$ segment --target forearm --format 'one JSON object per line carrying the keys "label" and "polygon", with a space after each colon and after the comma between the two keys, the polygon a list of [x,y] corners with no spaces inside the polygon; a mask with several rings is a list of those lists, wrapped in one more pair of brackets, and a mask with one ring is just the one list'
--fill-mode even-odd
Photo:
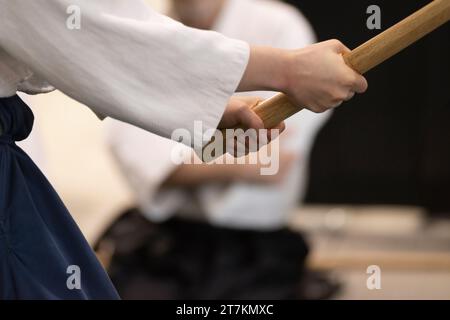
{"label": "forearm", "polygon": [[166,180],[163,185],[166,187],[191,187],[213,182],[220,183],[230,183],[240,181],[253,180],[249,175],[255,174],[255,176],[259,174],[258,165],[240,165],[228,164],[218,165],[196,164],[194,165],[180,165]]}

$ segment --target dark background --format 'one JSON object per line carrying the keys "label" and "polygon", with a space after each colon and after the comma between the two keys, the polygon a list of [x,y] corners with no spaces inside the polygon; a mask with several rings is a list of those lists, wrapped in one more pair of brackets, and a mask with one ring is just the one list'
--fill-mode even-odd
{"label": "dark background", "polygon": [[[396,56],[368,73],[369,91],[337,109],[329,122],[320,133],[312,154],[311,165],[311,177],[306,201],[310,203],[403,204],[420,205],[435,213],[450,212],[450,25],[447,24]],[[300,9],[311,22],[320,40],[336,38],[343,42],[352,49],[430,2],[425,0],[394,1],[338,0],[288,0]],[[366,26],[366,9],[371,3],[381,6],[382,30],[369,30]]]}

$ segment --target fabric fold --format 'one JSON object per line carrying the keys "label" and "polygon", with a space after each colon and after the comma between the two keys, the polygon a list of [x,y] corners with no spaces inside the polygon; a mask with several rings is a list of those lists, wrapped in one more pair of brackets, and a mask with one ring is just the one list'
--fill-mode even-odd
{"label": "fabric fold", "polygon": [[[119,299],[118,295],[109,278],[59,197],[48,181],[32,161],[15,143],[26,138],[31,131],[34,118],[32,112],[18,96],[0,99],[0,123],[4,133],[0,137],[0,299]],[[74,282],[74,286],[68,285]]]}

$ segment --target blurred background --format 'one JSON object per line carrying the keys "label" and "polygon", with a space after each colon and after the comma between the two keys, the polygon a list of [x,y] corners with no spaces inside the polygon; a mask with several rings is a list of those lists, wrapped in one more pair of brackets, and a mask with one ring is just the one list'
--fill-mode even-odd
{"label": "blurred background", "polygon": [[[234,187],[230,181],[204,183],[197,187],[179,182],[184,171],[174,167],[155,180],[151,195],[144,201],[138,180],[129,181],[134,160],[120,158],[120,153],[131,134],[143,135],[99,121],[94,114],[59,92],[37,96],[22,96],[35,111],[36,121],[33,136],[22,144],[40,166],[61,196],[90,243],[94,246],[124,298],[219,298],[450,299],[450,26],[446,25],[368,74],[369,91],[320,119],[298,118],[299,135],[306,135],[304,144],[294,148],[300,156],[286,158],[281,164],[290,167],[301,161],[298,172],[270,181],[258,181],[254,177]],[[231,36],[255,39],[255,43],[285,47],[336,38],[352,49],[426,4],[427,0],[416,0],[405,2],[381,0],[375,2],[381,9],[382,30],[368,30],[366,8],[374,3],[364,0],[323,1],[317,0],[289,0],[289,6],[265,0],[244,0],[222,5],[226,13],[217,13],[210,0],[147,0],[150,6],[194,26],[228,32]],[[282,216],[276,223],[267,218],[256,205],[271,188],[283,196],[272,201],[281,212],[270,213],[270,196],[266,200],[267,216]],[[372,265],[380,266],[381,289],[369,290],[367,268]],[[196,201],[205,205],[196,216],[183,212],[187,204],[179,199],[195,193]],[[261,214],[254,221],[266,221],[265,225],[245,219],[252,210]],[[299,180],[286,183],[293,196],[279,186],[287,178]],[[233,194],[241,192],[250,195],[245,199],[233,200]],[[263,16],[268,25],[265,29],[257,26]],[[267,16],[271,5],[273,9],[273,19]]]}

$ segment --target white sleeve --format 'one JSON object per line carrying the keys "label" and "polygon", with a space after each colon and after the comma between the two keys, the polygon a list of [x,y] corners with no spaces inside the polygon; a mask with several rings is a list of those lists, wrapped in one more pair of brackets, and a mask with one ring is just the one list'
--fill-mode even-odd
{"label": "white sleeve", "polygon": [[[89,107],[96,113],[125,121],[168,138],[175,129],[183,128],[189,130],[191,137],[199,139],[206,130],[216,128],[229,98],[237,87],[248,62],[249,48],[245,42],[229,39],[215,32],[192,29],[155,12],[140,0],[0,0],[0,47],[58,89]],[[80,29],[68,28],[75,11],[66,11],[75,7],[80,9]],[[203,132],[193,133],[195,120],[203,122]]]}

